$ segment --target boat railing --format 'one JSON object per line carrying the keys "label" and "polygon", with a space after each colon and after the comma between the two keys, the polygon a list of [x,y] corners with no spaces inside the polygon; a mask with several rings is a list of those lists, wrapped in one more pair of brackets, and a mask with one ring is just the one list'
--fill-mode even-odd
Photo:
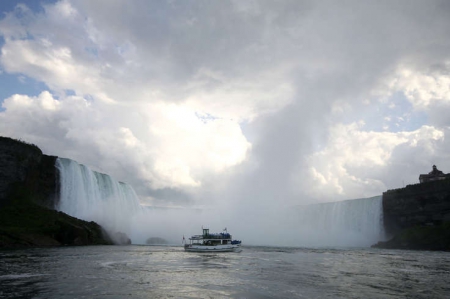
{"label": "boat railing", "polygon": [[214,233],[214,234],[196,235],[193,236],[189,239],[193,240],[210,239],[231,239],[231,235],[228,233]]}
{"label": "boat railing", "polygon": [[215,233],[213,234],[209,234],[205,236],[204,237],[204,238],[211,239],[231,239],[231,235],[228,233]]}

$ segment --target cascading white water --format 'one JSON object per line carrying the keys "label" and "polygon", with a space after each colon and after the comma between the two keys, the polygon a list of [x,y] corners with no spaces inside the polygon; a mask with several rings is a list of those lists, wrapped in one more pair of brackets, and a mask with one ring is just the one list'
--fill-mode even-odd
{"label": "cascading white water", "polygon": [[144,244],[149,237],[162,237],[170,243],[178,243],[182,235],[194,230],[185,230],[189,222],[180,220],[188,214],[175,210],[157,211],[140,205],[139,200],[132,187],[125,183],[119,182],[108,175],[93,171],[87,167],[72,160],[64,158],[58,158],[55,165],[59,171],[60,181],[60,198],[56,209],[72,216],[88,221],[94,221],[98,223],[111,233],[121,232],[127,234],[134,244]]}
{"label": "cascading white water", "polygon": [[89,221],[95,221],[111,232],[123,232],[130,235],[132,228],[132,221],[143,210],[133,189],[127,184],[116,181],[108,175],[96,172],[91,170],[87,167],[69,159],[62,158],[58,158],[56,162],[56,166],[60,174],[60,200],[56,209],[75,217]]}
{"label": "cascading white water", "polygon": [[382,195],[370,198],[366,198],[298,207],[295,212],[296,224],[300,233],[297,239],[300,244],[308,246],[360,246],[364,247],[372,245],[385,238],[383,224]]}
{"label": "cascading white water", "polygon": [[243,213],[238,207],[218,215],[216,210],[197,211],[196,209],[186,209],[180,210],[170,209],[162,210],[146,209],[140,205],[139,200],[131,186],[117,181],[105,174],[96,172],[70,159],[58,158],[56,164],[60,174],[60,199],[57,209],[70,215],[84,220],[97,222],[110,232],[122,232],[127,234],[134,243],[143,244],[150,237],[162,237],[175,244],[183,234],[195,233],[203,224],[218,226],[234,226],[239,230],[234,234],[244,240],[244,244],[288,246],[357,246],[366,247],[384,239],[382,204],[381,196],[376,197],[296,207],[288,212],[276,209],[266,213],[257,208]]}

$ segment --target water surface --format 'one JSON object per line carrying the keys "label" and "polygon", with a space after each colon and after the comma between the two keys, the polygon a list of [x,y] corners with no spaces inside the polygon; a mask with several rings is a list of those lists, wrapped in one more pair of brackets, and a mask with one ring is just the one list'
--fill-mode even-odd
{"label": "water surface", "polygon": [[450,298],[450,253],[441,252],[411,251],[373,249],[318,249],[296,248],[254,247],[244,246],[242,253],[187,253],[180,247],[134,246],[100,246],[53,248],[0,251],[0,298]]}

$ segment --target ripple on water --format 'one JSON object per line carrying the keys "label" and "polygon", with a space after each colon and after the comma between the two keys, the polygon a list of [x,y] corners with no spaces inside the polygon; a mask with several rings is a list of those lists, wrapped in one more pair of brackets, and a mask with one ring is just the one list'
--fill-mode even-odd
{"label": "ripple on water", "polygon": [[182,247],[134,246],[96,246],[14,251],[0,251],[0,298],[7,298],[149,298],[323,298],[449,298],[450,264],[450,254],[444,253],[397,251],[366,249],[245,247],[241,253],[201,254],[183,252]]}

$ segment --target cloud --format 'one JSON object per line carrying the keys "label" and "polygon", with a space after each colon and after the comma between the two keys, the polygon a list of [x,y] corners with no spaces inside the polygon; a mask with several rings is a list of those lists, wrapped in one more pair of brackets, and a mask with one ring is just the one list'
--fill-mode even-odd
{"label": "cloud", "polygon": [[[101,102],[93,102],[77,96],[70,96],[56,100],[50,93],[45,91],[35,98],[22,95],[15,95],[5,100],[3,107],[6,111],[0,115],[1,121],[0,129],[4,134],[19,136],[25,140],[39,144],[46,153],[62,156],[61,152],[74,160],[91,165],[100,171],[113,172],[118,179],[135,183],[137,178],[148,187],[155,189],[167,187],[200,186],[202,178],[212,173],[216,173],[243,161],[251,146],[242,134],[240,127],[231,121],[220,119],[205,120],[199,117],[194,110],[185,105],[160,103],[140,105],[137,109],[126,105],[108,105]],[[43,136],[55,140],[50,144],[43,144]],[[77,150],[83,148],[82,153]]]}
{"label": "cloud", "polygon": [[395,75],[388,84],[388,90],[392,92],[398,91],[402,91],[410,101],[414,105],[416,109],[425,109],[431,105],[438,101],[446,102],[446,103],[450,102],[450,62],[446,62],[437,70],[423,71],[405,68],[399,68]]}
{"label": "cloud", "polygon": [[410,153],[420,153],[420,156],[431,157],[436,155],[436,149],[443,146],[444,131],[426,125],[415,131],[395,133],[385,132],[364,131],[360,124],[353,123],[348,125],[338,124],[330,128],[329,140],[326,148],[313,154],[308,157],[306,176],[303,171],[294,177],[298,185],[304,187],[306,191],[313,195],[328,198],[332,196],[344,199],[348,198],[369,197],[383,192],[389,188],[395,188],[395,184],[384,179],[390,173],[395,173],[398,177],[391,176],[399,188],[404,181],[416,184],[420,168],[416,168],[416,172],[405,172],[403,167],[394,153],[399,150],[411,157]]}
{"label": "cloud", "polygon": [[[449,122],[445,112],[449,107],[449,5],[446,1],[420,2],[371,3],[356,1],[343,4],[332,1],[228,2],[69,1],[65,0],[43,5],[44,9],[37,12],[20,3],[0,20],[0,33],[3,38],[0,61],[3,72],[27,77],[45,83],[46,89],[37,97],[27,96],[20,91],[4,100],[0,114],[0,134],[24,139],[37,144],[47,153],[71,158],[129,183],[136,189],[142,200],[150,203],[184,205],[223,201],[248,204],[293,204],[377,195],[385,189],[398,187],[403,181],[412,182],[419,173],[429,170],[428,164],[437,164],[445,171],[450,168],[446,151]],[[402,168],[412,175],[403,175]]]}

